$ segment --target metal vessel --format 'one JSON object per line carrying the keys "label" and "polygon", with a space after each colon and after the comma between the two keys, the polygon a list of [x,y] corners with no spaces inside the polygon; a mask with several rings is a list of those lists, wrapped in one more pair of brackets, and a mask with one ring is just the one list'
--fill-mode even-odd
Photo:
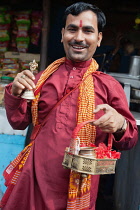
{"label": "metal vessel", "polygon": [[129,75],[135,76],[137,76],[135,77],[140,76],[140,56],[131,56],[130,63],[129,71]]}

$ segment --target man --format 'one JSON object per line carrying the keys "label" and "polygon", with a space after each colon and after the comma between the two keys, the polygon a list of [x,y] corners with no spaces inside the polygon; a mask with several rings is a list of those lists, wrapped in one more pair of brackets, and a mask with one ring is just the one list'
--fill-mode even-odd
{"label": "man", "polygon": [[[129,110],[124,92],[120,84],[110,76],[97,71],[98,65],[92,57],[97,47],[99,47],[102,39],[102,31],[105,24],[105,16],[97,7],[90,4],[80,2],[72,5],[65,10],[65,24],[62,30],[62,40],[66,54],[66,58],[62,58],[54,62],[44,71],[39,73],[35,79],[31,72],[27,70],[17,74],[12,85],[7,86],[5,96],[5,104],[8,120],[14,129],[24,129],[32,122],[35,127],[31,136],[32,141],[17,159],[9,166],[5,172],[5,176],[7,180],[8,189],[3,198],[2,202],[4,210],[13,210],[17,209],[24,210],[54,210],[75,209],[82,210],[90,209],[94,210],[95,206],[98,189],[99,176],[95,175],[84,178],[79,173],[75,173],[62,167],[62,163],[64,155],[64,149],[70,145],[72,133],[77,124],[89,119],[94,119],[93,125],[88,124],[79,131],[80,142],[85,144],[94,143],[98,146],[100,142],[106,143],[108,138],[108,133],[112,133],[113,145],[118,149],[123,150],[132,148],[137,143],[137,127],[134,119]],[[25,89],[35,89],[36,99],[31,103],[20,97]],[[31,108],[32,112],[33,117],[31,117]]]}

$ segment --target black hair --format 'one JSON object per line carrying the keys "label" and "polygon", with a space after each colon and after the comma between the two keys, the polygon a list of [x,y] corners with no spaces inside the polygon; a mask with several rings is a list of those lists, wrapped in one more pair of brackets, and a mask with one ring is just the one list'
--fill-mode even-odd
{"label": "black hair", "polygon": [[63,19],[63,27],[65,27],[67,16],[70,14],[74,16],[78,16],[81,13],[85,11],[91,10],[89,11],[91,11],[97,15],[98,29],[99,32],[102,32],[106,23],[106,18],[104,13],[96,6],[88,3],[82,2],[77,2],[66,8]]}

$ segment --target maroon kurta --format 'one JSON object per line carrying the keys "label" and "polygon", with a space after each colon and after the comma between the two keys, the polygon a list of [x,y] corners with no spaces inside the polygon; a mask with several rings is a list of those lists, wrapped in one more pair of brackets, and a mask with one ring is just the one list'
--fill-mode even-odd
{"label": "maroon kurta", "polygon": [[[4,209],[5,210],[66,210],[69,177],[70,170],[63,169],[62,164],[65,148],[69,146],[72,133],[76,125],[76,115],[78,94],[79,90],[78,89],[67,97],[50,115],[45,125],[41,130],[36,139],[31,152],[17,183]],[[108,104],[114,108],[128,120],[128,125],[127,130],[120,141],[114,141],[113,144],[117,149],[124,150],[129,149],[135,145],[137,141],[137,127],[134,119],[129,110],[124,92],[120,84],[112,77],[103,73],[100,74],[94,73],[93,78],[95,86],[95,97],[96,105],[101,104]],[[67,60],[64,64],[60,66],[58,70],[47,80],[42,88],[39,103],[39,122],[42,122],[44,118],[58,101],[70,90],[78,84],[89,65],[90,61],[79,63],[73,63]],[[14,129],[25,129],[31,121],[30,103],[27,104],[26,100],[12,96],[9,92],[10,86],[7,86],[5,96],[5,103],[8,119]],[[98,175],[92,176],[91,199],[90,209],[94,210],[97,193],[99,177]],[[97,145],[101,142],[106,142],[107,138],[107,134],[102,132],[97,126],[96,145]],[[104,113],[101,111],[95,115],[96,119]],[[40,72],[36,79],[39,79]]]}

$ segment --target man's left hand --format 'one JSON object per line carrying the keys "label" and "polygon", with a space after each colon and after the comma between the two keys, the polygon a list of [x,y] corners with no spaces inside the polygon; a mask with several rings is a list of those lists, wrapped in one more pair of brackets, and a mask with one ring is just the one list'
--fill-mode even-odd
{"label": "man's left hand", "polygon": [[102,105],[97,105],[96,109],[94,110],[94,114],[95,114],[101,110],[103,110],[105,114],[98,119],[93,122],[93,125],[98,126],[103,132],[110,133],[114,133],[122,128],[122,127],[124,123],[125,118],[120,114],[113,108],[107,104],[100,104]]}

